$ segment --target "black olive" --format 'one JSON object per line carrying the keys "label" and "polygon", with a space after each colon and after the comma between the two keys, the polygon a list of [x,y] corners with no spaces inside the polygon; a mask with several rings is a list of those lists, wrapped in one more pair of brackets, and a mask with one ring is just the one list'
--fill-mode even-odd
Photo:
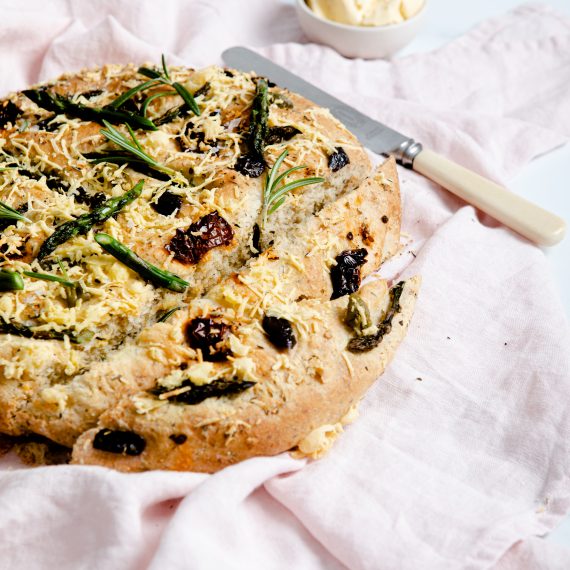
{"label": "black olive", "polygon": [[291,324],[287,319],[278,317],[265,315],[262,322],[262,327],[272,344],[278,348],[284,348],[291,349],[296,345],[297,341]]}
{"label": "black olive", "polygon": [[81,94],[84,98],[89,99],[97,97],[103,93],[103,90],[99,89],[93,89],[82,93]]}
{"label": "black olive", "polygon": [[194,99],[202,95],[207,95],[210,89],[210,84],[211,83],[208,82],[204,83],[193,95]]}
{"label": "black olive", "polygon": [[350,159],[342,147],[336,147],[336,152],[330,155],[328,161],[328,165],[332,172],[336,172],[344,167],[350,163]]}
{"label": "black olive", "polygon": [[168,437],[177,445],[181,445],[184,444],[187,440],[187,436],[184,434],[173,434]]}
{"label": "black olive", "polygon": [[247,177],[256,178],[262,175],[266,167],[266,163],[262,156],[253,153],[249,153],[240,156],[236,162],[234,169]]}
{"label": "black olive", "polygon": [[224,69],[224,75],[226,75],[228,77],[232,78],[234,77],[234,73],[231,71],[227,69]]}
{"label": "black olive", "polygon": [[389,220],[388,216],[384,215],[383,215],[381,219],[381,220],[384,224],[388,223]]}
{"label": "black olive", "polygon": [[269,128],[267,137],[265,141],[266,145],[270,145],[279,143],[284,141],[288,141],[296,135],[301,133],[301,131],[295,127],[291,126],[283,126],[281,127],[273,127]]}
{"label": "black olive", "polygon": [[182,197],[178,195],[172,193],[166,190],[156,201],[151,202],[151,207],[158,213],[162,215],[167,216],[171,215],[175,212],[181,208],[182,202]]}
{"label": "black olive", "polygon": [[192,348],[201,350],[204,360],[211,361],[225,360],[230,352],[228,348],[223,345],[231,331],[230,326],[218,320],[210,318],[195,318],[188,323],[186,327],[186,336],[189,344]]}
{"label": "black olive", "polygon": [[174,254],[174,259],[184,263],[196,263],[210,250],[217,247],[230,244],[232,242],[234,234],[231,225],[221,216],[216,212],[212,212],[189,226],[188,230],[177,229],[174,236],[166,247],[167,251]]}
{"label": "black olive", "polygon": [[5,100],[0,103],[0,128],[4,128],[8,123],[14,124],[16,120],[22,113],[21,109],[9,100]]}
{"label": "black olive", "polygon": [[260,246],[261,232],[260,227],[257,223],[253,225],[252,245],[255,251],[251,252],[253,257],[258,257],[261,252],[261,244]]}
{"label": "black olive", "polygon": [[146,446],[146,442],[144,438],[134,432],[118,430],[112,430],[104,428],[99,431],[95,436],[93,443],[93,448],[111,453],[135,456],[142,454]]}
{"label": "black olive", "polygon": [[53,114],[43,119],[38,121],[35,126],[40,130],[48,132],[53,132],[59,129],[62,123],[53,120],[59,115]]}
{"label": "black olive", "polygon": [[337,264],[331,268],[331,277],[333,292],[331,296],[331,300],[356,292],[359,288],[361,283],[360,266],[367,262],[365,259],[368,253],[365,248],[351,250],[345,250],[335,258]]}
{"label": "black olive", "polygon": [[95,208],[100,206],[106,201],[107,197],[104,193],[100,192],[93,194],[88,193],[83,187],[78,187],[75,196],[75,202],[82,204],[87,204],[91,208]]}

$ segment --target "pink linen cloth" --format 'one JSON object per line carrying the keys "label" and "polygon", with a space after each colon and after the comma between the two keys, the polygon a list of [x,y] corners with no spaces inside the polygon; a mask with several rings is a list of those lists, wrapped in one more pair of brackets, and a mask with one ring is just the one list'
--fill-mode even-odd
{"label": "pink linen cloth", "polygon": [[[252,459],[214,475],[156,472],[127,475],[100,468],[65,466],[24,469],[12,455],[0,460],[0,569],[244,569],[481,569],[570,568],[570,551],[538,538],[554,528],[570,509],[570,332],[542,251],[414,173],[400,169],[404,212],[403,229],[410,237],[406,251],[382,271],[387,276],[423,274],[423,286],[409,334],[387,371],[362,401],[359,419],[349,427],[326,458],[313,463],[285,456]],[[386,61],[350,61],[321,46],[290,42],[305,42],[290,5],[270,0],[128,1],[3,0],[0,27],[0,85],[2,93],[79,68],[109,62],[157,60],[163,51],[171,61],[195,66],[219,63],[221,50],[233,44],[256,46],[262,53],[341,98],[442,153],[504,184],[533,158],[567,142],[570,135],[570,20],[542,6],[526,6],[486,23],[435,52]]]}

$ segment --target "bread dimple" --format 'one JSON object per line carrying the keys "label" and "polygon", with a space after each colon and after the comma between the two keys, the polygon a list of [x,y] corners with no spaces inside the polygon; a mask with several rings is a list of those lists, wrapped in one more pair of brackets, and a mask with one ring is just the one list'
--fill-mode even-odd
{"label": "bread dimple", "polygon": [[[83,295],[73,308],[59,283],[26,278],[26,290],[0,294],[0,319],[39,331],[93,334],[86,344],[73,344],[69,335],[63,340],[43,340],[0,334],[0,432],[15,435],[37,433],[70,447],[81,433],[95,426],[100,416],[129,423],[133,398],[156,386],[156,382],[200,361],[203,355],[189,346],[185,327],[190,319],[206,315],[214,308],[227,315],[239,347],[252,353],[233,365],[232,373],[246,375],[255,368],[266,381],[256,384],[258,403],[234,423],[227,419],[226,433],[219,432],[206,413],[207,430],[200,428],[202,447],[163,459],[165,426],[153,426],[160,445],[140,466],[211,471],[250,455],[271,454],[295,444],[321,421],[332,421],[357,397],[358,389],[330,393],[334,403],[325,414],[326,392],[335,382],[324,383],[318,410],[309,413],[303,395],[311,390],[273,367],[285,366],[285,356],[268,345],[258,322],[264,312],[276,312],[290,320],[300,336],[297,367],[320,367],[323,337],[332,331],[329,343],[339,342],[346,330],[338,309],[347,299],[329,302],[333,290],[330,273],[342,251],[366,248],[366,262],[361,269],[362,278],[371,273],[398,248],[400,224],[399,188],[393,159],[370,176],[370,162],[360,143],[326,110],[277,86],[270,89],[269,133],[287,130],[294,135],[270,141],[263,153],[269,169],[281,153],[288,151],[282,167],[304,166],[291,177],[322,176],[324,182],[292,190],[283,205],[267,219],[255,244],[255,226],[262,225],[263,177],[251,178],[234,169],[237,158],[246,151],[250,112],[256,88],[255,76],[213,67],[200,70],[171,68],[171,76],[195,94],[202,114],[181,116],[165,122],[157,131],[136,131],[137,140],[156,161],[178,172],[178,177],[165,181],[125,166],[91,163],[85,155],[115,148],[100,132],[102,125],[45,111],[19,92],[7,98],[22,111],[14,121],[3,122],[0,134],[2,141],[0,200],[25,211],[31,222],[11,224],[0,235],[0,268],[60,274],[67,267],[68,279],[81,283]],[[85,105],[103,107],[144,80],[134,65],[110,65],[64,76],[40,87]],[[40,265],[35,259],[43,242],[57,226],[91,211],[90,199],[106,200],[123,194],[141,180],[144,184],[140,197],[93,230],[68,240]],[[150,263],[174,273],[190,283],[184,295],[155,287],[102,251],[93,236],[101,231],[112,235]],[[215,214],[231,227],[231,237],[190,264],[180,258],[168,246],[175,235]],[[327,358],[333,378],[342,377],[350,388],[346,355],[333,347]],[[181,103],[172,89],[168,96],[156,98],[148,107],[153,120],[168,113]],[[183,204],[171,215],[160,214],[155,205],[165,193],[180,198]],[[321,312],[330,320],[330,327],[315,334],[319,322],[300,317]],[[281,427],[270,418],[304,413],[306,420],[295,426],[287,419]],[[242,412],[222,398],[219,403],[231,417]],[[343,153],[343,167],[331,168],[331,155]],[[170,405],[184,426],[189,412]],[[166,323],[156,323],[161,313],[178,308]],[[76,451],[77,461],[92,461],[88,448],[84,454]],[[283,416],[278,410],[286,400],[294,403]],[[218,449],[229,438],[238,447]],[[156,85],[146,95],[158,94],[165,87]],[[213,400],[203,405],[207,411],[218,406]],[[263,426],[248,432],[247,424]],[[85,435],[75,450],[90,440]],[[255,245],[264,251],[257,259]]]}
{"label": "bread dimple", "polygon": [[[333,301],[301,301],[300,305],[312,305],[320,314],[321,324],[307,340],[302,339],[289,355],[291,369],[275,369],[281,354],[265,340],[262,333],[252,335],[247,339],[252,349],[251,357],[258,365],[259,383],[249,391],[232,399],[226,398],[208,400],[195,406],[167,403],[142,414],[136,404],[149,395],[144,393],[126,397],[115,407],[101,417],[99,426],[83,434],[74,447],[73,462],[81,464],[100,464],[127,471],[136,471],[153,468],[212,472],[242,460],[259,455],[274,455],[293,448],[308,434],[319,426],[338,422],[386,367],[408,327],[418,290],[419,280],[414,278],[406,282],[401,299],[401,308],[391,330],[377,348],[367,353],[354,354],[345,350],[351,333],[338,317],[346,309],[347,297]],[[146,449],[140,456],[130,457],[107,453],[93,448],[93,437],[103,428],[133,432],[146,440]],[[372,314],[377,317],[386,308],[388,301],[386,282],[378,280],[362,288],[361,296],[368,301]],[[185,437],[183,444],[176,444],[170,436]]]}
{"label": "bread dimple", "polygon": [[[98,416],[116,402],[121,395],[152,387],[157,379],[177,370],[181,365],[195,360],[195,353],[188,345],[184,335],[184,324],[189,318],[207,314],[208,299],[247,318],[249,310],[258,310],[259,294],[265,292],[275,294],[277,298],[293,301],[299,297],[322,299],[329,299],[332,293],[330,268],[340,251],[367,247],[369,261],[361,268],[363,277],[373,272],[383,256],[383,248],[386,226],[376,214],[377,210],[391,212],[397,203],[395,199],[397,181],[382,185],[384,165],[373,177],[356,190],[328,205],[317,215],[306,218],[291,237],[277,241],[274,247],[252,261],[239,272],[210,289],[206,296],[173,315],[167,323],[159,323],[145,329],[132,344],[110,355],[105,362],[94,363],[84,372],[65,384],[55,384],[66,404],[62,409],[45,404],[42,391],[37,395],[20,415],[31,429],[65,445],[71,445],[77,435],[94,424]],[[360,231],[364,224],[370,233],[365,243]],[[309,240],[298,236],[312,236]]]}

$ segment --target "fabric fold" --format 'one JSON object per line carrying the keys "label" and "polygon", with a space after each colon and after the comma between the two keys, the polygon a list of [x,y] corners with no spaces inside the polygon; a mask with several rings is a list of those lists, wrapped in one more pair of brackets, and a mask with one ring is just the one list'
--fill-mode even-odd
{"label": "fabric fold", "polygon": [[[410,331],[390,367],[362,401],[359,419],[348,428],[325,459],[305,463],[286,456],[253,459],[213,475],[158,472],[128,475],[97,468],[65,466],[25,469],[11,455],[0,460],[0,569],[197,568],[409,569],[568,568],[570,553],[537,537],[550,531],[570,509],[570,332],[542,251],[413,172],[400,170],[406,243],[401,254],[381,271],[389,277],[423,274],[423,285]],[[246,11],[241,0],[174,0],[159,7],[153,0],[80,3],[67,0],[6,1],[3,6],[0,87],[4,93],[70,70],[113,62],[157,60],[164,51],[170,61],[196,67],[219,63],[222,50],[234,44],[246,44],[372,116],[422,141],[426,146],[505,184],[531,159],[569,141],[570,123],[567,88],[570,83],[570,20],[547,7],[530,5],[485,22],[437,51],[384,61],[351,61],[322,46],[305,43],[290,2],[249,0]]]}

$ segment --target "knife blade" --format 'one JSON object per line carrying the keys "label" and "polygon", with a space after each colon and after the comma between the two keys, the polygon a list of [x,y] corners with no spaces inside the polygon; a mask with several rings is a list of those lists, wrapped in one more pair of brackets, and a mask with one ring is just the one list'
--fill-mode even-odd
{"label": "knife blade", "polygon": [[499,185],[428,149],[424,149],[420,143],[375,120],[258,54],[244,47],[233,47],[223,52],[222,57],[225,63],[232,68],[266,77],[280,86],[300,94],[317,104],[330,110],[333,115],[361,140],[363,144],[376,153],[394,156],[399,163],[418,172],[496,219],[538,245],[550,246],[560,242],[565,235],[566,225],[564,220]]}
{"label": "knife blade", "polygon": [[331,113],[353,133],[358,137],[363,144],[374,152],[387,155],[395,152],[397,160],[407,166],[412,166],[402,154],[405,148],[412,145],[414,141],[364,114],[338,99],[256,53],[246,48],[240,47],[233,47],[223,52],[222,57],[225,63],[233,68],[248,72],[253,71],[258,75],[266,77],[280,86],[300,94],[321,106],[329,109]]}

